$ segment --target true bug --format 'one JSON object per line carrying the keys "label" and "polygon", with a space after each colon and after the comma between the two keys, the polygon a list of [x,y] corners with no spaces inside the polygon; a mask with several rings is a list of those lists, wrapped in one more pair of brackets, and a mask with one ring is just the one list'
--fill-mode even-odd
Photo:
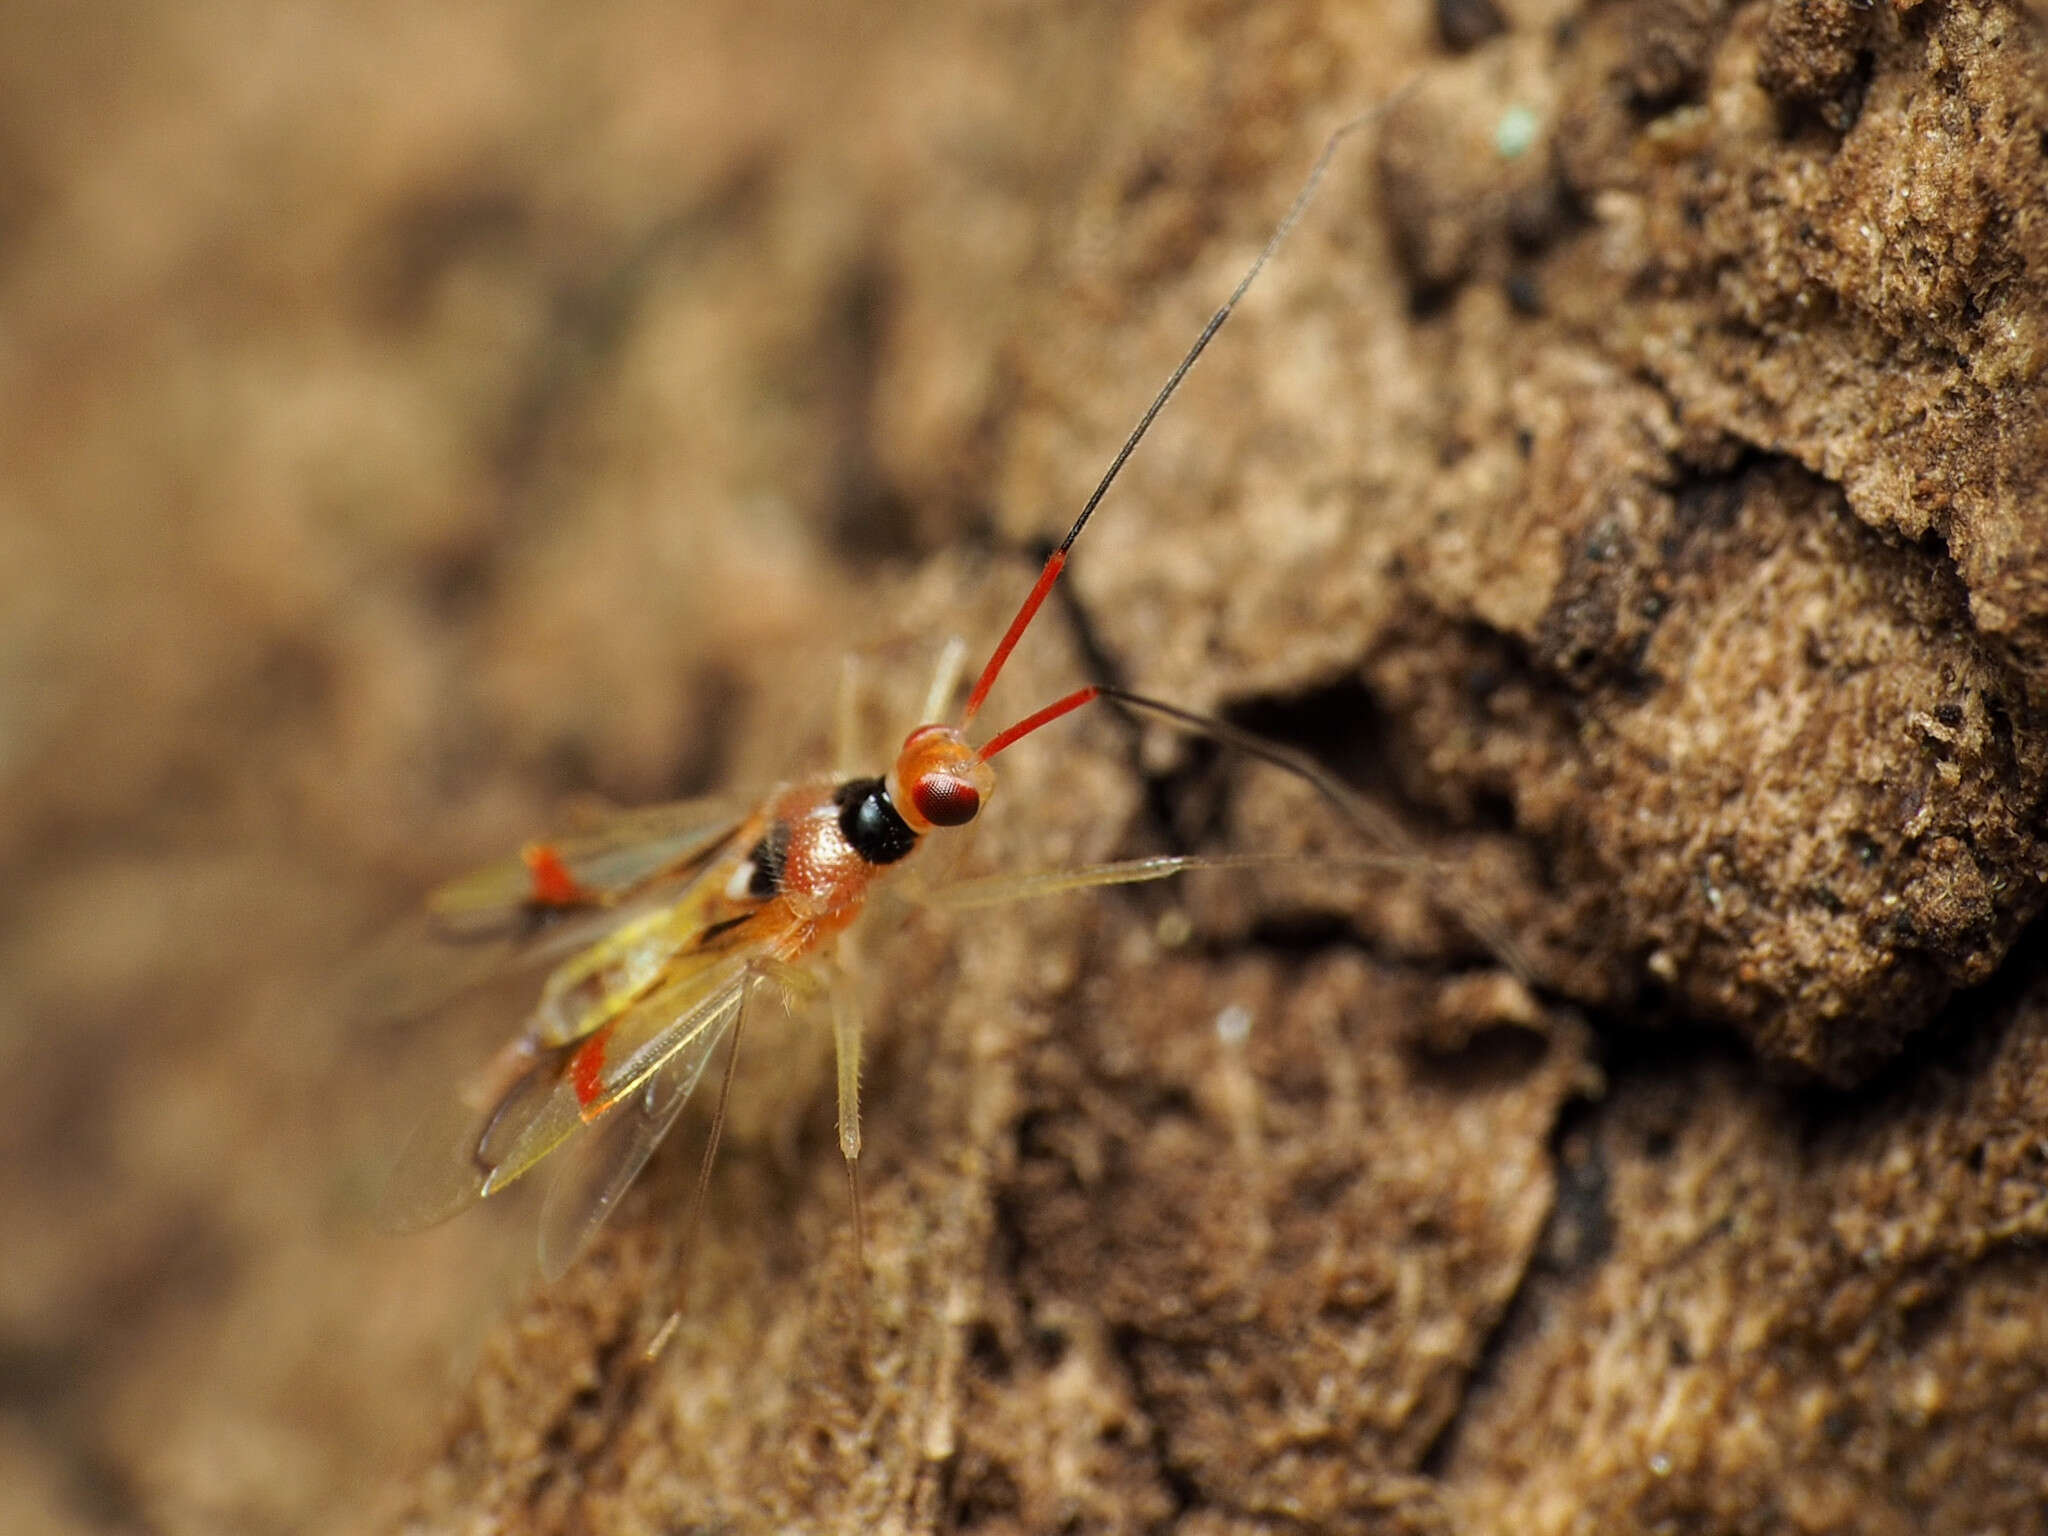
{"label": "true bug", "polygon": [[[1399,832],[1310,760],[1215,721],[1103,684],[1083,686],[973,745],[968,734],[1009,657],[1054,587],[1074,547],[1137,445],[1305,210],[1338,146],[1379,112],[1348,121],[1330,136],[1286,214],[1130,431],[979,673],[956,723],[945,723],[964,653],[949,646],[918,724],[881,775],[847,772],[786,785],[757,801],[707,800],[626,813],[591,834],[527,846],[522,855],[446,885],[430,897],[430,915],[449,938],[508,937],[560,958],[519,1036],[503,1049],[465,1098],[420,1128],[393,1172],[381,1210],[386,1226],[406,1230],[436,1222],[503,1188],[560,1149],[566,1157],[542,1211],[541,1257],[550,1278],[564,1271],[673,1125],[721,1042],[733,1037],[704,1166],[708,1175],[749,998],[764,985],[803,995],[824,989],[809,967],[828,955],[879,886],[911,867],[923,842],[974,820],[995,792],[994,758],[1027,736],[1089,702],[1104,698],[1256,754],[1308,779],[1382,850],[1370,862],[1414,863]],[[1199,868],[1240,868],[1286,861],[1282,855],[1148,857],[1050,873],[971,879],[920,894],[924,901],[960,909],[1090,887],[1155,880]],[[860,1019],[843,988],[830,991],[838,1069],[838,1128],[858,1230]],[[1484,916],[1457,902],[1459,915],[1505,957],[1512,952]]]}

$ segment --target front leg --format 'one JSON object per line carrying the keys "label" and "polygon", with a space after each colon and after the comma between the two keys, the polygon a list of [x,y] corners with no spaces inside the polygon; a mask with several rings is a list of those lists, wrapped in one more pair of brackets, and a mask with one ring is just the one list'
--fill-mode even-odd
{"label": "front leg", "polygon": [[933,910],[962,911],[1063,894],[1076,890],[1156,881],[1195,871],[1322,866],[1408,872],[1429,863],[1422,855],[1370,854],[1337,857],[1293,854],[1225,854],[1221,855],[1158,855],[1051,871],[1003,874],[965,879],[930,888],[906,881],[901,888],[909,899]]}
{"label": "front leg", "polygon": [[[864,741],[861,726],[861,663],[858,654],[849,652],[842,659],[835,704],[833,755],[835,777],[845,781],[873,771],[869,742]],[[923,712],[912,726],[934,723],[944,719],[960,686],[967,654],[966,641],[957,635],[950,638],[941,650],[923,706]]]}
{"label": "front leg", "polygon": [[[1395,851],[1331,855],[1280,854],[1160,855],[1052,871],[977,877],[931,887],[906,879],[897,887],[907,899],[928,909],[961,911],[1056,895],[1083,889],[1156,881],[1195,871],[1298,867],[1364,869],[1399,874],[1421,871],[1443,877],[1443,867],[1425,854]],[[1526,984],[1532,982],[1533,969],[1504,925],[1489,910],[1454,887],[1440,886],[1441,898],[1449,912],[1507,968]]]}

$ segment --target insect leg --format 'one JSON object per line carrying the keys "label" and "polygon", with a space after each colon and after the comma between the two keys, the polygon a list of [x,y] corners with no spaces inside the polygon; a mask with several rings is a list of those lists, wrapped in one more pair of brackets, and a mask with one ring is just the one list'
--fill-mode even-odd
{"label": "insect leg", "polygon": [[944,719],[961,682],[968,653],[966,641],[959,634],[949,638],[941,652],[925,702],[923,712],[918,723],[923,724]]}
{"label": "insect leg", "polygon": [[937,910],[970,910],[1091,888],[1156,881],[1191,871],[1293,867],[1357,868],[1405,873],[1428,867],[1431,861],[1419,854],[1367,854],[1341,856],[1290,854],[1160,855],[1052,871],[977,877],[926,890],[904,885],[905,893],[918,904]]}
{"label": "insect leg", "polygon": [[842,972],[830,993],[833,1019],[838,1088],[838,1135],[846,1172],[853,1231],[856,1272],[860,1291],[858,1347],[863,1369],[871,1379],[873,1372],[871,1301],[865,1253],[865,1221],[859,1174],[861,1142],[859,1111],[862,1017],[847,975]]}
{"label": "insect leg", "polygon": [[710,1180],[726,1117],[729,1095],[736,1073],[737,1054],[748,1007],[757,981],[751,975],[744,984],[732,1026],[726,1061],[698,1173],[685,1217],[681,1247],[676,1262],[676,1304],[643,1351],[643,1361],[652,1362],[661,1354],[680,1323],[685,1302],[689,1269],[707,1198]]}
{"label": "insect leg", "polygon": [[[828,983],[807,966],[780,961],[771,956],[763,956],[752,961],[752,969],[759,981],[771,984],[779,990],[783,1006],[792,1013],[813,1002],[828,989]],[[846,942],[843,937],[840,941],[842,947]]]}
{"label": "insect leg", "polygon": [[[843,781],[873,770],[860,731],[860,657],[851,651],[843,657],[836,699],[834,727],[834,774]],[[940,720],[959,689],[967,659],[967,645],[962,636],[951,636],[942,649],[917,724],[925,724]]]}
{"label": "insect leg", "polygon": [[854,1224],[857,1262],[864,1275],[864,1224],[857,1169],[862,1145],[859,1112],[862,1024],[859,1007],[850,994],[850,987],[835,987],[831,994],[837,1071],[839,1144],[847,1169]]}
{"label": "insect leg", "polygon": [[[1201,714],[1112,685],[1095,684],[1067,696],[992,738],[982,747],[982,757],[991,757],[1022,736],[1093,700],[1101,699],[1266,762],[1306,782],[1361,835],[1380,846],[1393,867],[1426,867],[1430,862],[1403,827],[1304,752],[1265,739],[1226,720]],[[1488,906],[1452,879],[1441,883],[1437,899],[1524,984],[1533,984],[1534,970],[1503,922]],[[1159,875],[1136,875],[1134,879],[1163,878]],[[1113,879],[1089,883],[1120,883]]]}
{"label": "insect leg", "polygon": [[862,1020],[849,975],[857,966],[857,954],[851,936],[840,936],[831,962],[833,974],[821,978],[811,966],[799,966],[764,957],[754,963],[760,979],[781,989],[786,1004],[792,1007],[815,1000],[822,992],[829,997],[832,1012],[837,1073],[838,1137],[847,1174],[858,1273],[866,1279],[864,1210],[858,1175],[861,1140],[859,1108]]}
{"label": "insect leg", "polygon": [[843,781],[863,772],[859,721],[860,657],[849,651],[842,658],[835,705],[833,758],[835,777]]}

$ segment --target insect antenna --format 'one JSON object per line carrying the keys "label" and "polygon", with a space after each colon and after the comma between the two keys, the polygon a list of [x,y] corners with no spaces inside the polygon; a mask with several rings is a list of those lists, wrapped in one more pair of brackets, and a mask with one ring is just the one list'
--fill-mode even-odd
{"label": "insect antenna", "polygon": [[[1296,776],[1318,792],[1359,834],[1391,854],[1423,857],[1416,840],[1395,820],[1306,753],[1255,734],[1227,721],[1111,685],[1092,685],[1084,691],[1089,699],[1102,698],[1261,760]],[[1530,963],[1496,912],[1449,881],[1440,897],[1448,912],[1521,982],[1533,986],[1536,980]]]}
{"label": "insect antenna", "polygon": [[[1294,200],[1224,303],[1216,310],[1138,420],[1111,461],[1068,532],[1048,558],[1040,574],[976,682],[964,710],[962,725],[973,722],[1009,657],[1059,577],[1072,548],[1149,429],[1306,210],[1339,146],[1353,133],[1379,118],[1408,93],[1408,87],[1341,125],[1330,134]],[[1067,711],[1055,708],[1039,725]],[[1076,708],[1088,700],[1079,697],[1065,707]],[[984,748],[983,759],[994,753]]]}

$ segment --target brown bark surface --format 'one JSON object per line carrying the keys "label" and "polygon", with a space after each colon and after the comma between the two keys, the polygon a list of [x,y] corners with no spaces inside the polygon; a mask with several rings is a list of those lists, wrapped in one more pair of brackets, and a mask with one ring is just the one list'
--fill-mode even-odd
{"label": "brown bark surface", "polygon": [[[0,60],[0,1134],[0,1529],[11,1531],[2048,1531],[2048,977],[2040,955],[2048,856],[2048,46],[2028,9],[1958,0],[1448,0],[1428,5],[297,5],[17,7]],[[856,1267],[832,1125],[830,1034],[808,1018],[751,1023],[702,1233],[683,1270],[676,1243],[704,1124],[688,1121],[566,1281],[538,1288],[522,1196],[405,1243],[366,1230],[406,1120],[517,1026],[518,985],[421,1023],[373,1007],[415,961],[378,937],[423,889],[575,810],[771,783],[824,762],[840,657],[861,655],[865,727],[885,754],[950,633],[985,650],[1140,408],[1266,236],[1331,127],[1378,102],[1297,231],[1136,457],[990,706],[1006,720],[1092,675],[1215,713],[1315,755],[1432,855],[1425,874],[1362,873],[1353,834],[1297,779],[1102,712],[1018,746],[962,867],[1040,869],[1172,848],[1290,850],[1333,862],[945,917],[878,911],[865,928],[867,1278]],[[1529,962],[1525,985],[1457,913],[1477,907]],[[639,1348],[682,1293],[683,1324],[652,1367]]]}

